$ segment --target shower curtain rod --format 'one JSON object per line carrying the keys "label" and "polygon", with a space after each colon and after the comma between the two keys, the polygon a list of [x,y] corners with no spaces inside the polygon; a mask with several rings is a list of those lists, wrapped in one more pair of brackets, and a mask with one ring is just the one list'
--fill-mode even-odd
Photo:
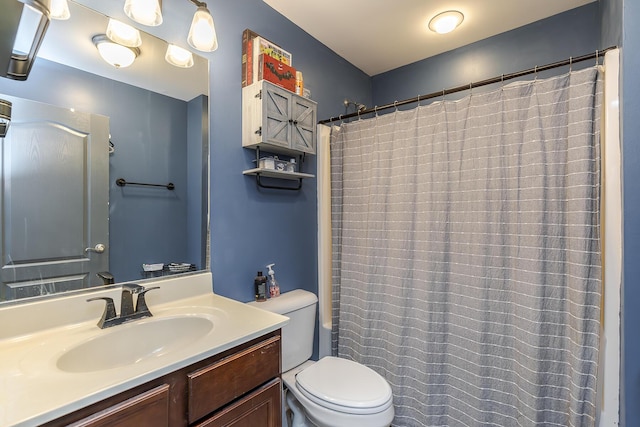
{"label": "shower curtain rod", "polygon": [[587,60],[593,59],[597,60],[610,50],[618,48],[616,45],[602,50],[596,50],[595,52],[577,57],[571,57],[565,60],[521,71],[503,75],[488,79],[452,88],[446,89],[441,91],[419,96],[401,101],[396,101],[392,103],[381,106],[367,109],[358,112],[342,115],[319,121],[318,124],[324,124],[355,117],[359,117],[365,114],[372,113],[413,103],[444,96],[455,93],[479,87],[502,82],[516,78],[560,67]]}

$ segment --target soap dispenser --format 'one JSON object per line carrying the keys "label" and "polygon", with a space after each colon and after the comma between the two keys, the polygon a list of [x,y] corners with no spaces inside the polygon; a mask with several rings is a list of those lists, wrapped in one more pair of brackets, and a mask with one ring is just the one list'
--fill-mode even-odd
{"label": "soap dispenser", "polygon": [[270,297],[278,297],[280,294],[280,289],[278,284],[275,278],[275,273],[272,267],[276,264],[274,263],[267,265],[268,271],[268,276],[270,277],[269,282],[269,293]]}

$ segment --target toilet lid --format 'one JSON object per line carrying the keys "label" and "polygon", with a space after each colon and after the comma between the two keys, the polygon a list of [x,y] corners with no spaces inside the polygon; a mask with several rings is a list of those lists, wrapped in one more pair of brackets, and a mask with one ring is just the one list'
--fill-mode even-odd
{"label": "toilet lid", "polygon": [[341,412],[363,414],[380,412],[392,405],[392,391],[386,380],[373,370],[361,364],[345,359],[328,356],[298,373],[296,377],[296,383],[300,391],[309,399],[322,406]]}

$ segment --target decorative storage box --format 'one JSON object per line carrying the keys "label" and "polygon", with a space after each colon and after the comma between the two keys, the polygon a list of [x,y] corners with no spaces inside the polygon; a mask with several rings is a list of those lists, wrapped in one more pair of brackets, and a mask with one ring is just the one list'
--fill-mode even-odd
{"label": "decorative storage box", "polygon": [[292,92],[295,92],[296,76],[296,69],[266,54],[261,54],[259,57],[258,80],[266,80]]}

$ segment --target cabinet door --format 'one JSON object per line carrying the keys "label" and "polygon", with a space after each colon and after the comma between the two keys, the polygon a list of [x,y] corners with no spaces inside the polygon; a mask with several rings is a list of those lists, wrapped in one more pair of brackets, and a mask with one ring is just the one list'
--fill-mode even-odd
{"label": "cabinet door", "polygon": [[282,388],[280,380],[276,378],[272,381],[261,387],[245,397],[223,409],[219,411],[209,419],[197,425],[196,427],[281,427],[281,402]]}
{"label": "cabinet door", "polygon": [[275,86],[264,84],[262,94],[263,101],[262,118],[262,141],[277,146],[286,148],[290,148],[290,113],[291,97],[290,92]]}
{"label": "cabinet door", "polygon": [[316,137],[315,139],[316,129],[316,108],[315,103],[299,96],[294,96],[291,103],[291,117],[292,121],[291,138],[291,148],[300,151],[307,153],[315,154]]}
{"label": "cabinet door", "polygon": [[169,385],[165,384],[149,391],[133,397],[72,424],[71,427],[157,427],[168,426],[169,414]]}

